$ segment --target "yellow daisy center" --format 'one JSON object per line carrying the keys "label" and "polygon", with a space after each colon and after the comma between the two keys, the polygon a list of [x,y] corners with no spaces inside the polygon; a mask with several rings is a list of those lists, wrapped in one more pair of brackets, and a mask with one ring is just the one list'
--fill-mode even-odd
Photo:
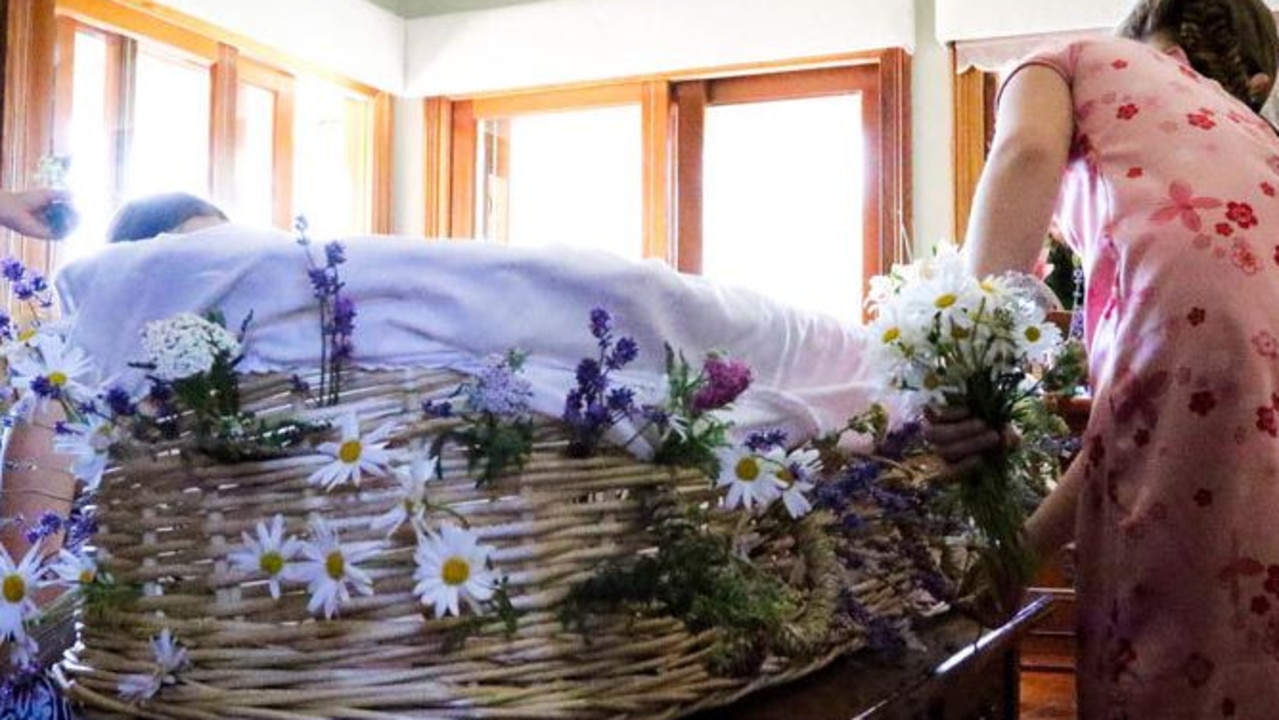
{"label": "yellow daisy center", "polygon": [[338,453],[338,458],[343,462],[349,464],[354,464],[360,459],[362,452],[362,443],[357,439],[345,441],[340,447]]}
{"label": "yellow daisy center", "polygon": [[957,302],[958,298],[954,293],[947,293],[938,297],[935,301],[935,306],[939,309],[945,309],[950,307]]}
{"label": "yellow daisy center", "polygon": [[995,292],[995,285],[991,281],[987,280],[982,280],[979,284],[981,289],[985,292],[989,294]]}
{"label": "yellow daisy center", "polygon": [[326,572],[330,578],[336,581],[342,580],[345,574],[345,561],[343,555],[339,552],[332,552],[327,557],[325,563]]}
{"label": "yellow daisy center", "polygon": [[0,585],[0,593],[8,603],[17,604],[26,598],[27,591],[25,579],[19,574],[12,573],[5,576],[3,581]]}
{"label": "yellow daisy center", "polygon": [[51,385],[58,387],[64,386],[68,382],[68,377],[64,372],[55,370],[48,375],[48,379]]}
{"label": "yellow daisy center", "polygon": [[17,338],[19,341],[24,343],[32,339],[36,334],[36,330],[33,328],[28,328],[23,330],[18,334]]}
{"label": "yellow daisy center", "polygon": [[1041,330],[1035,326],[1031,326],[1026,329],[1025,334],[1026,339],[1031,342],[1037,342],[1042,336]]}
{"label": "yellow daisy center", "polygon": [[91,584],[96,578],[96,574],[94,570],[86,568],[81,571],[78,577],[79,584],[86,585]]}
{"label": "yellow daisy center", "polygon": [[740,459],[735,466],[735,473],[737,480],[745,482],[752,482],[756,480],[760,474],[760,469],[758,461],[754,457],[748,456]]}
{"label": "yellow daisy center", "polygon": [[[259,566],[262,571],[270,576],[274,576],[280,573],[284,566],[284,559],[277,551],[268,551],[261,555],[259,561]],[[339,564],[341,559],[339,554]]]}
{"label": "yellow daisy center", "polygon": [[969,330],[963,327],[957,325],[953,325],[951,331],[952,339],[961,340],[968,338],[971,334]]}
{"label": "yellow daisy center", "polygon": [[902,333],[899,327],[892,327],[885,331],[882,336],[882,341],[885,343],[890,343],[898,339]]}
{"label": "yellow daisy center", "polygon": [[783,467],[775,474],[779,479],[788,484],[793,483],[795,479],[794,474],[789,467]]}
{"label": "yellow daisy center", "polygon": [[441,574],[442,579],[446,585],[455,586],[461,585],[469,579],[470,573],[470,567],[468,562],[461,558],[454,556],[447,559],[443,564]]}
{"label": "yellow daisy center", "polygon": [[924,388],[928,390],[933,390],[939,387],[941,383],[939,378],[935,375],[931,374],[924,378],[923,383]]}

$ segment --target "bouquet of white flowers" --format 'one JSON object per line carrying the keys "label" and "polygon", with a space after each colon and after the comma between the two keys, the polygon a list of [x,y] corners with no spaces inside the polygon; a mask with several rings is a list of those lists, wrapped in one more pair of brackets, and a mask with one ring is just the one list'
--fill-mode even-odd
{"label": "bouquet of white flowers", "polygon": [[[1047,320],[1043,286],[1031,277],[1014,273],[977,279],[968,272],[956,247],[945,243],[929,258],[894,267],[890,274],[872,279],[869,301],[875,316],[870,326],[877,363],[893,387],[905,393],[909,407],[962,407],[996,429],[1002,430],[1019,417],[1024,401],[1036,394],[1035,371],[1051,360],[1062,340],[1060,330]],[[963,512],[970,517],[993,560],[1014,579],[1025,580],[1031,566],[1020,536],[1025,512],[1010,472],[1010,449],[989,452],[975,471],[957,486],[958,500]]]}

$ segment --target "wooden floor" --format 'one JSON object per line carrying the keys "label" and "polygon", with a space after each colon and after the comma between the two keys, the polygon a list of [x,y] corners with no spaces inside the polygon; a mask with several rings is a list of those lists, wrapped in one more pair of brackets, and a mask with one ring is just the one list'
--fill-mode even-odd
{"label": "wooden floor", "polygon": [[1020,687],[1020,720],[1075,720],[1076,715],[1074,678],[1071,672],[1054,671],[1050,672],[1022,671]]}

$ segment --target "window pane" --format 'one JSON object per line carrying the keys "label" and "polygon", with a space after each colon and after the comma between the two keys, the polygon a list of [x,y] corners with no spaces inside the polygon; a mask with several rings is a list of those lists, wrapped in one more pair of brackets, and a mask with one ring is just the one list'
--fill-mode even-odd
{"label": "window pane", "polygon": [[274,225],[274,146],[275,94],[270,90],[242,82],[238,89],[236,112],[235,206],[232,215],[237,221],[265,226]]}
{"label": "window pane", "polygon": [[80,216],[80,224],[73,234],[57,245],[57,263],[61,264],[83,256],[105,243],[105,235],[114,205],[110,192],[112,167],[109,154],[113,132],[106,118],[107,43],[104,37],[96,33],[76,32],[75,36],[72,99],[72,112],[68,152],[72,156],[68,182],[75,197],[75,207]]}
{"label": "window pane", "polygon": [[490,174],[477,193],[482,208],[507,209],[505,233],[500,226],[500,212],[478,213],[480,235],[496,239],[505,236],[510,244],[520,246],[559,244],[597,248],[635,259],[642,257],[642,117],[638,105],[519,116],[503,123],[483,122],[478,135],[489,140],[481,143],[478,168],[497,168],[495,146],[501,136],[496,127],[506,124],[510,163],[505,180],[500,171]]}
{"label": "window pane", "polygon": [[372,105],[367,99],[352,97],[342,88],[316,80],[301,80],[295,88],[294,184],[295,192],[295,212],[305,215],[314,235],[318,237],[370,232],[371,228],[371,153]]}
{"label": "window pane", "polygon": [[126,175],[125,196],[129,197],[162,192],[186,191],[202,196],[208,195],[209,157],[210,77],[206,67],[164,56],[141,47],[137,57],[136,88],[134,102],[134,125]]}
{"label": "window pane", "polygon": [[703,195],[703,273],[717,280],[749,287],[796,306],[827,312],[849,322],[860,321],[862,293],[862,197],[863,145],[860,94],[708,107],[705,116]]}

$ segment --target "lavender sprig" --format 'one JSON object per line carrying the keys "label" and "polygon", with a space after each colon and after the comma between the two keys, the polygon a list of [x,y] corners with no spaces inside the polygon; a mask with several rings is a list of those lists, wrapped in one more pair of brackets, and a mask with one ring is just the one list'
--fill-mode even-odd
{"label": "lavender sprig", "polygon": [[590,332],[596,340],[598,355],[593,358],[585,358],[578,365],[575,375],[577,385],[567,395],[562,418],[569,428],[570,439],[567,453],[572,457],[589,457],[594,455],[603,436],[611,426],[636,412],[635,391],[628,387],[614,384],[609,373],[623,368],[639,356],[638,344],[629,335],[614,339],[612,315],[605,309],[597,307],[590,313]]}
{"label": "lavender sprig", "polygon": [[299,216],[295,221],[296,241],[306,252],[309,279],[314,297],[318,300],[321,334],[320,380],[317,391],[320,405],[333,406],[339,402],[343,368],[351,361],[354,345],[353,338],[356,309],[354,301],[342,292],[345,285],[338,268],[347,261],[344,244],[335,241],[324,245],[324,265],[317,263],[310,251],[311,241],[307,234],[308,224],[304,217]]}

